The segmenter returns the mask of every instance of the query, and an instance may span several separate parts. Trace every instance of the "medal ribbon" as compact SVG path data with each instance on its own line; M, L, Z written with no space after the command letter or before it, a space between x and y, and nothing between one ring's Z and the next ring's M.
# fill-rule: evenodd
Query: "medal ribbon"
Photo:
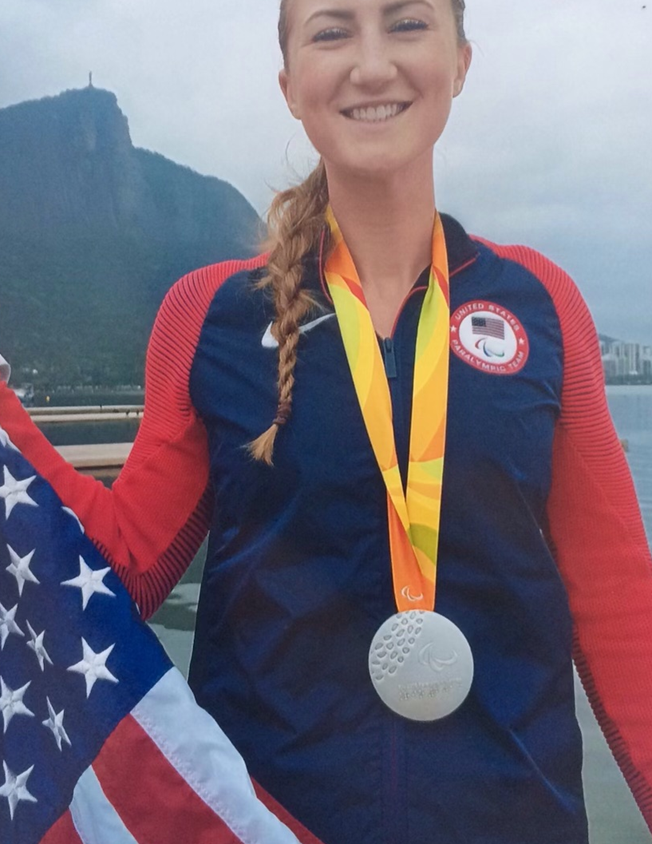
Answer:
M448 264L443 227L438 212L434 222L430 279L421 310L417 334L407 484L404 493L394 438L391 397L380 348L357 271L330 206L325 216L331 232L333 248L325 268L325 277L332 297L357 395L371 444L387 489L390 552L396 605L399 611L434 608L447 413L450 309Z

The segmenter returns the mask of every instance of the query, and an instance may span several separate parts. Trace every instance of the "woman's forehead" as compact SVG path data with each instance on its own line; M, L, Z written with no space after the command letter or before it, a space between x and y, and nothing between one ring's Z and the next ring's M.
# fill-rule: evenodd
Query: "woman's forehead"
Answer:
M286 5L287 13L292 16L293 23L307 23L313 19L324 17L345 18L352 18L371 12L388 16L401 12L417 11L419 8L432 11L445 4L449 0L287 0Z

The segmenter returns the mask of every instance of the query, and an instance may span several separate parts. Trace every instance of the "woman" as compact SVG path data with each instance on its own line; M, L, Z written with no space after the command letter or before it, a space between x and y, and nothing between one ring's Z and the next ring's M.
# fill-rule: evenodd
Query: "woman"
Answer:
M269 256L198 270L172 288L159 314L148 353L146 414L131 457L110 493L65 465L26 420L6 388L0 394L0 421L13 440L80 516L148 617L168 594L210 528L210 542L199 606L190 681L200 703L212 713L243 754L253 776L326 844L381 841L576 844L588 841L581 782L581 740L574 712L572 654L612 748L647 819L652 824L652 569L631 482L606 410L595 333L585 307L570 279L543 257L522 247L501 247L468 237L458 223L436 212L432 153L472 60L460 0L282 0L279 30L285 65L279 80L289 106L322 156L319 167L303 184L278 196L271 211Z

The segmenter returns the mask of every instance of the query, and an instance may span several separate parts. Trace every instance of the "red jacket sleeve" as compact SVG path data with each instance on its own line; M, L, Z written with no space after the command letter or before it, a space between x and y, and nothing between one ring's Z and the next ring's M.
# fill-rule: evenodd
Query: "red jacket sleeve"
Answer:
M110 491L93 478L82 475L63 460L32 422L11 389L0 383L0 423L16 446L53 487L63 502L77 513L87 533L117 571L146 619L158 608L192 560L208 530L212 504L206 431L192 404L189 392L190 372L205 315L220 284L236 272L264 265L263 257L246 262L229 262L201 269L181 279L167 294L156 320L147 352L145 413L129 459Z
M530 269L545 285L557 308L563 340L564 368L561 414L554 438L552 484L548 505L549 529L559 568L567 589L575 627L575 663L600 726L648 824L652 830L652 560L626 458L613 427L606 400L598 339L589 311L571 279L546 259L530 250L516 248L507 255Z

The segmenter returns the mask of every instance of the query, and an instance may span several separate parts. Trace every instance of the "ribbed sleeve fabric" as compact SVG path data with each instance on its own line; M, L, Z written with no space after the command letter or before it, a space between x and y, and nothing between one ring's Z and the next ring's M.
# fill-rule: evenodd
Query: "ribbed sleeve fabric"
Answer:
M561 413L554 440L552 486L548 504L549 531L559 568L567 589L575 627L575 663L594 711L614 755L647 822L652 830L652 561L627 461L612 424L606 400L597 333L586 305L571 279L558 267L534 251L521 247L491 247L499 256L522 265L542 282L556 307L563 339L564 371Z
M212 497L209 485L209 463L206 430L193 408L189 392L189 377L205 315L220 284L235 273L264 266L265 256L247 261L231 261L198 270L181 279L167 294L156 320L147 352L145 413L128 461L110 491L91 477L81 475L62 458L38 430L11 390L0 383L0 424L28 460L50 482L62 501L78 515L87 533L117 571L146 619L158 608L192 560L206 534L211 516Z

